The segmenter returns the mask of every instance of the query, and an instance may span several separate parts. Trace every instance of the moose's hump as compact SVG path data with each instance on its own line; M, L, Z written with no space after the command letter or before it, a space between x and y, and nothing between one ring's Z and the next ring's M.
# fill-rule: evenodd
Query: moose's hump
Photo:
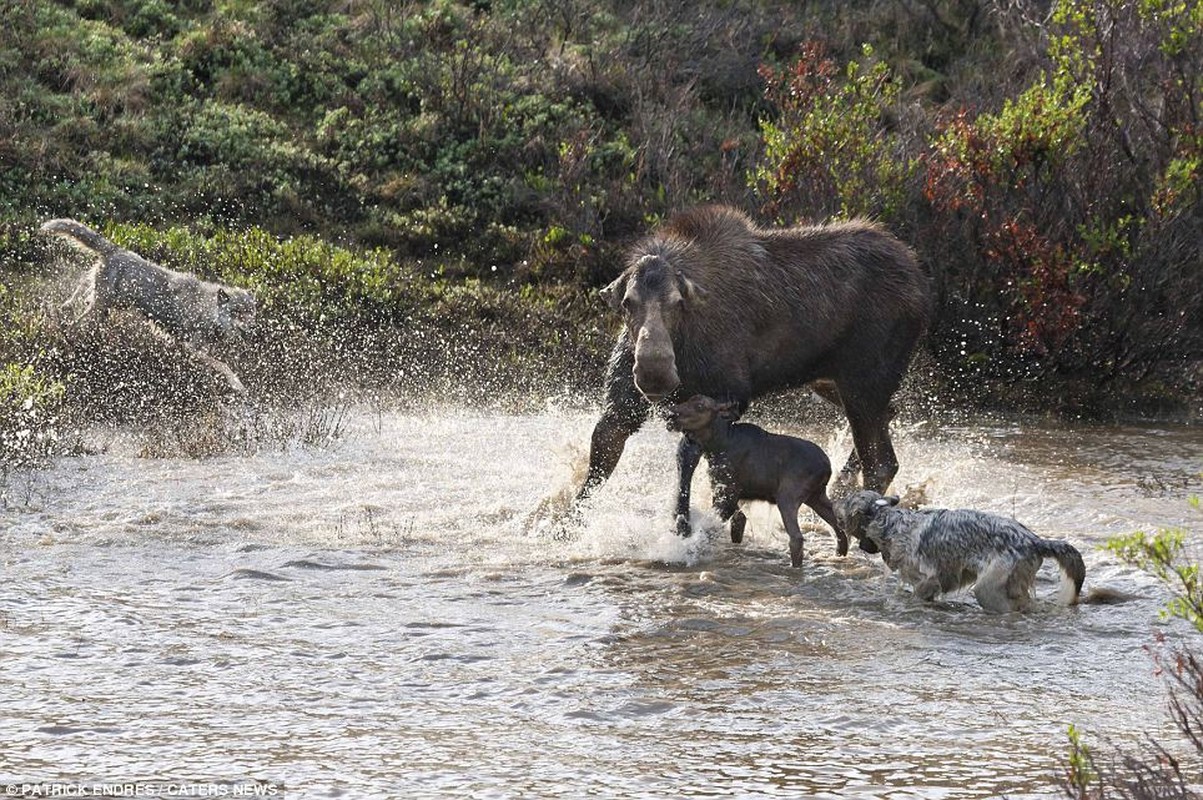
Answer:
M757 235L757 227L746 214L732 207L719 205L708 205L690 209L677 214L668 220L660 231L663 235L699 243L707 243L727 241L734 239L750 239Z

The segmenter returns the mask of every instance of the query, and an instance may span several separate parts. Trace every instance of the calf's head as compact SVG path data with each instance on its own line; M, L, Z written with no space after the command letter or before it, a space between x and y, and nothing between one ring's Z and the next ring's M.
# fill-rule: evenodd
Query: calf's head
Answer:
M633 376L637 389L651 402L656 403L670 395L680 384L676 356L676 344L680 339L683 320L701 301L704 291L677 270L663 254L647 254L638 258L612 283L602 290L602 295L613 308L622 312L634 349L635 362Z
M704 431L712 428L716 421L721 419L725 422L738 418L738 405L732 402L720 403L705 395L694 395L685 402L672 406L668 412L668 427L673 430L685 433Z

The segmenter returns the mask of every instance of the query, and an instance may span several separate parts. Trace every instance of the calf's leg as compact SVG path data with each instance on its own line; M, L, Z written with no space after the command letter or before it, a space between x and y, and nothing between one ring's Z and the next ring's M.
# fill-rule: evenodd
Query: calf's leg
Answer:
M730 526L730 536L732 543L738 544L742 542L747 521L746 515L741 510L737 510L731 519Z
M838 522L831 503L825 492L821 488L805 502L811 509L833 529L837 540L837 554L841 556L847 555L849 544L847 536Z
M803 536L798 521L798 514L801 504L798 498L792 496L778 497L777 504L782 520L789 537L791 567L801 567L803 559Z
M711 490L715 496L715 507L719 520L731 523L731 540L735 544L740 544L743 539L743 530L747 525L748 519L740 509L740 499L735 492L731 491L729 485L723 483L723 468L725 464L717 463L711 457L710 468L710 482Z

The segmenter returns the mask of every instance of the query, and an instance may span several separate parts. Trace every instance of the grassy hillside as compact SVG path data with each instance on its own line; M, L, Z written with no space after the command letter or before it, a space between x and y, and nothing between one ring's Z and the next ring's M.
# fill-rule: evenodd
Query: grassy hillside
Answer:
M623 246L675 210L700 202L729 201L769 224L864 213L880 219L918 251L939 291L939 312L927 347L929 378L950 401L1106 414L1188 409L1201 393L1203 350L1203 222L1199 170L1203 155L1203 17L1198 3L1057 2L1051 6L960 0L814 4L745 0L709 4L563 0L391 3L368 0L134 2L130 0L18 0L0 7L0 275L4 282L0 360L35 370L96 410L113 396L113 367L147 355L127 343L135 333L101 339L76 332L53 306L82 265L34 233L39 222L54 215L81 218L162 263L253 288L266 310L259 338L233 357L264 395L306 385L319 365L333 378L402 390L424 385L426 375L488 372L487 387L595 386L613 325L592 296L617 270ZM139 398L165 389L116 380Z

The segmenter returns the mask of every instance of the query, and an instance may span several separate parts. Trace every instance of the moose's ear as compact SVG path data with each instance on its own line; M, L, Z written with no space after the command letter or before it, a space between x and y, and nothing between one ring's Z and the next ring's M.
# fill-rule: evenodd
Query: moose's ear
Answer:
M608 285L602 288L599 292L600 296L609 306L615 310L620 310L622 298L625 293L626 289L627 276L625 272Z
M720 417L731 420L738 420L740 417L739 403L735 401L720 403L716 409Z
M684 275L678 274L677 278L680 292L685 301L692 305L699 305L705 302L708 292L697 283Z

